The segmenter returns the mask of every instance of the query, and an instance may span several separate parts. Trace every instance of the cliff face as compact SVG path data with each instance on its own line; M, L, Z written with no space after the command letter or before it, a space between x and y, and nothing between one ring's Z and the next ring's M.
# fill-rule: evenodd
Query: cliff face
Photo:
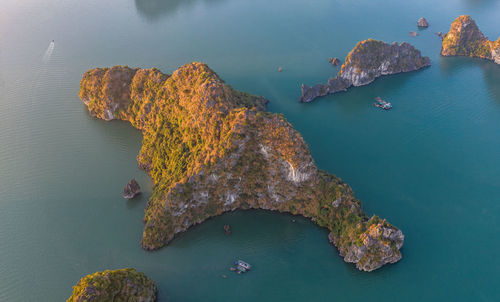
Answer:
M358 43L348 55L340 70L335 78L328 81L327 85L320 84L310 87L302 84L302 96L299 101L302 102L311 102L316 98L325 95L347 90L350 86L360 86L368 84L374 81L377 77L404 72L414 71L430 65L430 59L421 55L420 51L409 44L404 42L399 45L395 42L391 45L381 41L369 39Z
M71 302L97 302L118 301L141 302L151 302L156 301L156 287L153 281L144 274L129 268L118 270L99 272L89 275L81 279L73 288L73 295L66 301Z
M177 234L213 216L237 209L265 209L302 215L310 218L319 225L330 230L329 238L338 248L345 261L356 263L359 269L369 271L401 259L400 249L404 240L403 232L375 216L370 218L363 213L360 202L354 198L351 188L331 174L318 170L302 137L281 115L264 112L265 99L236 91L222 81L215 73L202 63L191 63L180 68L169 77L154 69L132 69L125 67L91 70L84 74L81 83L80 96L92 115L105 119L114 118L128 121L143 132L143 145L137 158L140 166L150 174L155 184L144 218L145 225L142 242L142 247L149 250L163 247Z
M441 54L444 56L468 56L491 60L500 65L500 38L496 41L489 41L478 28L474 20L469 15L463 15L454 20L454 21L451 25L450 30L443 38Z

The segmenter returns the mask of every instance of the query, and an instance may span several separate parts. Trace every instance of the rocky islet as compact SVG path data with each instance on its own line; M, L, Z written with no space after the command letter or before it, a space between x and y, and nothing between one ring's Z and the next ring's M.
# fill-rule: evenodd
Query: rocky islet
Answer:
M156 301L156 295L157 289L155 283L143 273L127 267L126 269L108 270L91 274L84 277L73 287L73 292L66 302L100 302L117 301L140 302L152 302Z
M361 202L355 198L350 187L338 178L317 168L301 135L279 114L265 112L266 99L234 90L226 84L205 64L195 62L181 67L169 76L156 69L141 69L125 67L99 68L88 71L82 76L80 96L92 115L106 120L110 118L128 121L143 132L143 142L138 158L139 166L148 172L155 184L145 214L142 247L147 250L157 249L169 243L176 235L209 218L235 209L264 209L302 215L331 231L329 237L346 261L355 263L360 270L369 271L400 260L404 236L400 230L376 216L369 217L362 211Z
M193 215L183 215L187 210L171 213L166 209L164 215L182 216L184 220L166 239L149 245L143 240L143 247L147 249L155 249L171 240L175 234L213 215L238 208L259 208L289 212L303 215L330 229L328 239L339 248L339 252L346 262L354 262L360 270L372 271L386 263L394 263L401 258L400 249L405 241L401 231L375 216L368 219L362 212L359 201L355 200L349 187L333 176L316 169L306 147L301 150L306 160L307 171L296 170L292 162L285 159L282 154L277 154L268 146L259 142L260 152L265 162L274 162L266 167L266 179L272 176L277 187L287 187L288 184L279 181L276 176L281 173L283 178L295 184L308 183L312 177L314 185L327 186L327 190L322 192L322 197L314 196L309 202L320 206L319 212L312 211L302 204L296 205L293 200L284 198L281 202L276 196L264 197L262 192L256 195L258 201L253 203L241 195L248 194L240 187L234 188L226 180L224 193L211 188L211 182L220 179L220 175L212 173L208 176L212 181L203 180L206 169L202 169L189 177L187 183L178 182L162 197L176 200L178 208L186 207L185 201L190 207L203 207L212 193L225 205L193 223L189 219ZM105 120L124 119L133 123L142 124L132 116L130 105L139 100L133 100L135 89L120 89L118 83L125 87L133 85L136 75L142 73L142 82L148 82L143 73L154 76L150 80L158 84L170 78L154 69L148 70L131 69L127 67L115 67L110 69L98 69L87 72L82 81L81 98L89 108L91 114ZM111 299L123 299L129 301L156 301L156 288L153 281L132 269L99 272L82 278L74 288L73 294L67 301L107 301ZM489 41L481 32L473 20L468 16L460 16L452 24L449 32L443 36L442 56L462 55L487 59L500 63L499 54L500 39L496 41ZM337 78L328 82L328 92L348 89L344 86L358 86L367 84L380 75L414 70L427 66L429 62L425 58L417 64L397 69L397 64L384 63L370 76L345 64L350 63L363 65L362 61L349 58L354 50L349 55ZM262 115L266 99L240 94L226 86L241 102L236 101L233 107L243 106L240 110L247 111L245 124L251 121L250 116ZM132 198L140 192L139 184L133 178L123 189L123 198ZM280 127L292 127L285 121L266 113L266 123L278 123ZM183 67L189 69L201 68L215 78L215 82L220 79L203 64L194 63ZM234 165L217 163L218 169L208 171L227 174ZM143 104L142 125L146 126L145 119L147 114L151 112L151 103ZM194 191L187 194L188 199L174 198L175 193L183 193L186 186ZM325 87L316 85L307 92L319 95L324 93ZM342 219L347 220L357 217L356 232ZM149 90L145 97L150 101L155 101L159 94ZM248 148L242 140L233 142L237 150ZM330 199L336 197L331 203L331 207L318 199L324 198L329 195ZM325 209L330 212L327 216L336 216L330 223L321 213ZM349 206L350 212L348 218L333 212L346 212L345 204ZM252 129L253 140L260 136L262 129ZM428 22L422 17L418 22L418 27L428 27ZM244 151L228 157L243 157L249 155ZM227 207L227 203L234 204L234 199L242 199L236 206ZM337 191L340 186L342 194L328 194L328 190ZM96 98L107 96L107 101L96 103ZM155 219L145 219L154 230ZM329 62L336 66L339 60L330 58ZM89 86L103 88L93 93ZM160 231L173 231L163 225ZM303 196L298 192L294 192L294 197ZM278 205L283 201L290 205L286 206ZM380 43L380 41L366 40L370 43ZM145 239L148 233L146 226L144 233ZM275 189L271 194L282 193ZM243 130L237 134L248 135ZM346 238L345 231L352 232ZM288 129L289 135L294 129ZM299 211L296 206L302 207ZM147 166L141 166L147 170Z
M122 192L122 194L123 198L128 199L132 199L136 196L141 193L141 189L139 184L138 183L135 178L133 179L132 179L127 183Z
M441 55L446 56L463 56L474 57L493 61L498 64L500 64L500 37L495 41L491 41L481 32L473 19L467 15L462 15L455 19L451 25L449 32L443 35Z
M372 82L380 76L413 71L430 66L430 59L421 55L421 52L410 44L405 42L399 44L396 42L390 44L377 40L369 39L360 42L351 50L336 77L329 79L326 85L322 84L317 84L311 87L304 84L302 86L302 95L299 100L301 102L310 102L319 97L343 91L347 91L348 87L366 85Z
M429 25L428 21L424 18L423 17L421 18L417 21L417 26L422 28L426 28L430 26Z

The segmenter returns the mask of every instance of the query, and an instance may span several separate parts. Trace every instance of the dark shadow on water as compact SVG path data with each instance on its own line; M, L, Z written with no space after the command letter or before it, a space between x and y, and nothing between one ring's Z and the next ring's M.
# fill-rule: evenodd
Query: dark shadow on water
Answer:
M484 74L484 78L489 91L490 96L500 103L500 65L492 62L487 62L490 64L484 64L482 67Z
M127 209L134 209L138 207L145 208L148 201L148 197L147 194L141 193L134 198L132 199L124 199L124 201L126 204Z
M462 69L471 67L476 66L479 64L488 63L481 59L477 59L466 57L449 57L439 56L439 66L443 72L447 75L452 74Z
M234 211L225 212L219 215L211 217L199 224L192 226L183 232L176 234L173 241L163 248L173 247L178 248L191 248L196 247L200 238L209 236L211 240L224 242L228 244L240 244L248 240L257 240L257 238L263 237L265 233L286 233L287 229L292 228L296 234L303 232L306 227L314 227L324 234L325 241L327 240L328 230L317 225L309 219L302 216L289 213L270 210L256 209L238 209ZM227 236L223 228L226 224L231 226L231 235Z
M202 2L207 5L213 5L224 2L226 0L135 0L135 5L137 10L140 15L144 17L150 21L156 21L162 18L167 17L174 14L179 10L183 8L191 8L197 4Z
M478 67L482 69L484 77L485 83L489 92L490 96L497 101L500 102L500 65L495 63L492 61L475 58L463 57L444 57L440 56L440 65L441 69L445 74L449 75L465 68Z

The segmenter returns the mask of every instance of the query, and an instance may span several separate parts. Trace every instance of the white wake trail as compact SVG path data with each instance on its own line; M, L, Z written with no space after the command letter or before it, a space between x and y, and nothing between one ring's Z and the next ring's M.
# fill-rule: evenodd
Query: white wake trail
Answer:
M44 63L47 63L50 59L54 50L55 46L55 42L53 40L49 45L42 59L43 64Z

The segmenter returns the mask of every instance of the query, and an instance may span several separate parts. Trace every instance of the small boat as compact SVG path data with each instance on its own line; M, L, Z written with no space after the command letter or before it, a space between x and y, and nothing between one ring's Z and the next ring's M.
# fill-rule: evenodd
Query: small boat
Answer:
M243 260L239 260L234 263L237 265L237 266L242 268L248 271L251 269L251 265L246 262L242 261Z
M239 274L241 274L247 272L251 270L251 265L246 262L241 260L238 260L234 262L234 264L235 266L230 268L231 271L235 271Z
M392 108L392 104L389 102L384 101L382 98L378 97L375 98L375 103L373 105L376 107L381 108L385 110L388 110Z

